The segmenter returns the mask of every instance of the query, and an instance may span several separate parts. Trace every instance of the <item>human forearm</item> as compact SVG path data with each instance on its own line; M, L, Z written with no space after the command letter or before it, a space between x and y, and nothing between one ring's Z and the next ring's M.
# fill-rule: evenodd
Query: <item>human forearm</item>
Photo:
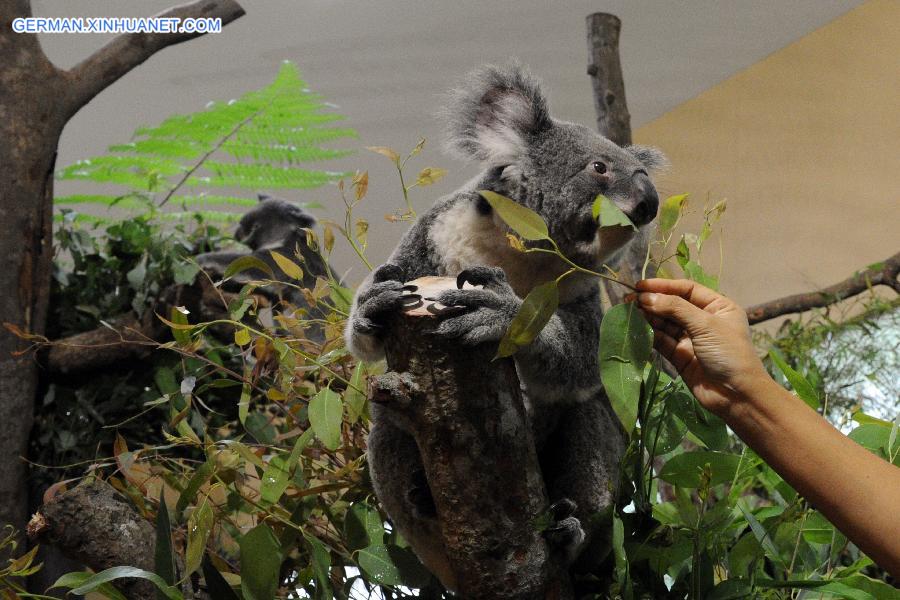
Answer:
M900 469L879 458L842 434L795 396L765 376L733 404L723 416L734 431L794 488L880 565L895 575L900 574Z

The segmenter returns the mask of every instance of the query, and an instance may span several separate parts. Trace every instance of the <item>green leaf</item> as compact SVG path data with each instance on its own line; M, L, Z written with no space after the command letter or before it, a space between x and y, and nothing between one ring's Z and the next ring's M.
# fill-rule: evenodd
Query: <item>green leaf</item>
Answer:
M559 302L559 295L557 283L553 280L533 288L522 302L518 312L512 320L499 345L497 356L502 357L510 356L522 347L530 344L546 325L555 313Z
M180 516L187 507L194 499L201 486L211 478L215 470L215 463L211 461L207 461L197 468L193 474L187 485L180 495L176 505L176 516Z
M686 277L691 280L699 283L714 290L718 290L718 279L714 276L707 274L698 263L692 260L686 260L682 266Z
M202 563L202 568L204 580L209 593L209 597L218 600L239 600L237 595L221 574L213 565L208 556L204 556Z
M360 567L368 576L371 580L384 585L397 585L402 583L399 570L395 564L386 546L380 544L367 547L359 551L357 557L357 561Z
M184 345L190 344L191 340L191 335L189 331L181 327L172 327L171 329L173 336L178 343ZM172 322L180 326L190 326L186 314L179 309L179 307L173 306L170 312L171 323Z
M346 406L350 423L353 424L365 415L367 397L361 390L365 389L365 366L363 362L357 362L350 380L350 384L344 392L344 402Z
M355 502L346 513L344 524L344 536L348 546L352 551L370 546L384 544L384 529L381 517L377 510L363 502Z
M167 584L174 585L176 578L175 556L173 551L171 529L168 510L165 500L164 490L161 490L156 522L156 535L154 555L154 570ZM158 590L156 598L165 597L162 592Z
M884 426L880 424L867 423L854 428L848 435L848 437L872 452L880 453L885 452L889 442L892 429L888 426Z
M73 572L67 573L58 578L51 588L66 588L70 589L79 587L94 576L94 573L84 571L82 572ZM103 583L96 586L95 590L111 600L127 600L123 594L116 588L109 583ZM164 593L162 598L168 598Z
M277 503L286 489L289 481L291 466L288 459L281 455L274 455L268 463L262 476L261 483L260 494L262 502L269 505Z
M673 229L677 223L682 212L689 195L687 194L680 194L668 197L663 203L660 209L659 224L660 233L664 235Z
M214 523L214 515L207 496L192 512L187 522L187 545L185 553L185 571L184 576L189 576L199 568L205 552L207 542Z
M170 586L158 575L138 568L126 566L117 566L102 571L86 579L77 587L73 588L71 593L81 595L97 590L103 584L122 578L138 578L150 581L161 591L168 600L183 600L183 596L177 588Z
M281 270L289 277L295 280L303 280L303 270L294 261L275 251L270 251L271 256Z
M316 435L328 449L334 450L339 447L341 438L342 413L343 409L340 395L328 388L323 388L310 401L308 412L310 423Z
M504 196L488 190L479 190L479 194L489 203L492 208L509 227L521 237L527 240L540 240L549 239L548 227L542 217L530 209Z
M769 351L769 357L772 361L784 375L797 395L808 405L815 410L819 409L820 403L819 396L815 389L804 376L789 366L785 360L774 349Z
M624 545L624 526L618 515L612 514L612 549L615 561L615 578L619 592L624 600L630 600L633 596L632 586L630 578L629 566L629 562Z
M754 536L769 557L781 563L780 555L770 535L751 512L744 508L743 504L739 502L738 506L747 521Z
M240 540L241 573L241 589L244 600L272 600L275 596L279 581L279 573L282 560L281 549L276 538L271 530L265 523L261 523L242 536Z
M422 169L417 178L416 185L423 186L432 185L444 177L447 173L446 169L431 167L427 167Z
M331 559L329 551L321 541L316 538L308 535L305 539L310 546L311 552L313 570L316 581L316 591L315 596L316 600L332 600L333 596L331 588L331 581L329 576L329 572L331 565Z
M227 280L242 272L252 269L258 270L274 279L274 273L269 265L256 256L250 255L245 255L234 260L227 266L223 274L223 279Z
M708 467L711 475L709 484L714 485L731 482L739 465L740 459L739 455L713 451L694 451L680 454L673 457L666 462L659 474L660 478L674 485L687 488L696 488L700 486L702 481L702 471Z
M176 263L173 267L173 276L175 284L192 285L200 268L196 262L186 260L183 260Z
M594 219L598 221L599 226L604 227L620 226L629 227L637 231L637 228L623 211L605 196L601 194L596 197L592 207L592 215Z
M626 432L631 433L637 421L638 405L644 368L649 359L653 340L652 329L633 302L614 306L604 315L600 329L599 355L601 380L614 410L622 423Z

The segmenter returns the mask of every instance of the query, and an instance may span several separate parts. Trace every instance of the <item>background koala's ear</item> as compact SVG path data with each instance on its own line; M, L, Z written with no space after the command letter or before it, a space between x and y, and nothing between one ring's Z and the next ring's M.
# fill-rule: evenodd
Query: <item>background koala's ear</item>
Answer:
M657 172L666 168L669 166L669 161L662 151L654 147L639 145L632 145L625 148L634 156L651 172Z
M448 149L464 158L474 158L494 164L515 162L525 153L528 137L552 125L545 98L536 79L523 67L516 63L507 67L485 66L467 75L462 86L451 92L450 100L444 112L448 133Z
M314 216L301 207L289 203L289 212L291 217L295 219L298 225L305 228L310 228L316 225L317 221Z
M272 198L273 197L268 194L264 193L258 193L257 195L259 203L260 202L264 202L264 201L272 199Z

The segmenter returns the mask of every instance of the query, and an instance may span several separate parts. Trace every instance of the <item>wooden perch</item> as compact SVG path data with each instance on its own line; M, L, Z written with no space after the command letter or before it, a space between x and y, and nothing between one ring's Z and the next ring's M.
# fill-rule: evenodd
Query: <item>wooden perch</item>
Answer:
M885 260L859 272L840 282L817 291L787 296L752 306L747 309L748 319L751 325L763 322L783 315L803 312L816 308L829 306L866 291L872 287L882 285L889 287L900 295L900 282L897 277L900 272L900 252Z
M441 320L430 303L405 314L399 314L389 328L385 345L388 373L372 380L370 394L374 415L409 422L421 455L429 485L434 499L443 540L458 587L457 592L462 598L571 598L567 569L556 563L534 521L549 505L513 361L509 359L493 361L494 348L487 345L468 347L430 334ZM414 282L423 298L438 292L428 285L456 288L454 278L423 278Z
M619 54L620 19L614 15L606 13L593 13L586 18L587 29L588 61L587 72L591 79L598 132L620 146L626 146L632 143L629 112L626 103L624 82ZM644 233L627 247L619 263L618 271L620 280L632 284L640 280L650 238ZM628 290L604 280L603 285L610 303L614 305L623 302ZM647 268L647 277L656 275L652 263Z
M95 480L55 496L41 507L32 517L27 526L28 537L33 540L48 543L61 551L67 556L84 564L95 571L125 565L154 571L155 534L153 526L138 514L130 502L123 498L107 483ZM114 582L130 600L155 600L156 588L152 583L141 579L124 579Z
M49 346L42 364L50 375L68 375L95 371L119 362L147 358L159 343L168 341L170 334L168 327L157 318L156 313L168 318L172 307L183 306L190 311L192 322L215 320L228 317L218 292L206 278L200 277L194 285L173 285L163 291L152 309L148 309L140 319L133 313L122 314L107 320L108 325L43 344ZM226 299L231 295L223 293Z
M104 89L163 48L203 35L197 32L175 32L171 33L132 33L119 35L86 59L64 74L69 83L67 113L72 115ZM234 0L198 0L193 2L173 7L155 16L155 18L221 18L223 26L245 15L245 10Z

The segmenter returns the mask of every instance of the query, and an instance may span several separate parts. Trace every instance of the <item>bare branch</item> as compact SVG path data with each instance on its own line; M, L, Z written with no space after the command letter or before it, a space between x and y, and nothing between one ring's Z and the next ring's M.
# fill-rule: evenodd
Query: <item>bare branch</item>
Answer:
M145 61L161 49L205 34L196 32L186 33L131 33L118 36L65 74L71 86L68 102L68 114L72 115L99 93L128 72ZM174 7L155 16L157 17L174 18L221 18L223 26L246 14L244 10L235 0L198 0L193 2Z
M840 282L817 291L788 296L752 306L747 309L748 319L751 325L763 322L783 315L803 312L832 305L864 292L875 286L882 285L889 287L900 295L900 282L897 277L900 272L900 252L869 268L863 270Z

